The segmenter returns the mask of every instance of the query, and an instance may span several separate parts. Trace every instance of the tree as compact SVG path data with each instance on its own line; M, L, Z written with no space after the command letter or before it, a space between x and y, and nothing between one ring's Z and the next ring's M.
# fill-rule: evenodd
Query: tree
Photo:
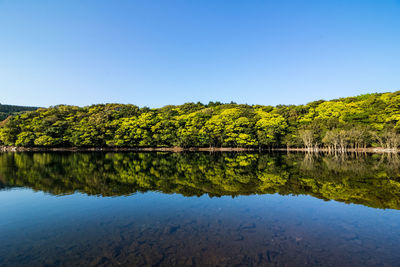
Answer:
M311 151L313 147L314 143L314 134L312 130L306 129L304 130L299 130L299 135L301 139L302 140L305 147L308 151Z
M281 115L268 113L261 111L257 113L260 117L256 124L258 142L260 146L266 146L270 147L274 145L279 145L281 138L285 132L287 125L286 121Z

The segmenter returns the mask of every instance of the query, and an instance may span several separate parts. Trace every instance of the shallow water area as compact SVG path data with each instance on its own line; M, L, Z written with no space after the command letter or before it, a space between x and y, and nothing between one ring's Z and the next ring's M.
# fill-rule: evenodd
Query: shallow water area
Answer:
M400 186L396 159L380 155L339 158L332 156L309 156L302 154L256 154L234 153L223 154L193 153L184 154L166 153L2 153L0 160L0 266L7 266L178 266L396 266L400 258L397 247L400 240Z

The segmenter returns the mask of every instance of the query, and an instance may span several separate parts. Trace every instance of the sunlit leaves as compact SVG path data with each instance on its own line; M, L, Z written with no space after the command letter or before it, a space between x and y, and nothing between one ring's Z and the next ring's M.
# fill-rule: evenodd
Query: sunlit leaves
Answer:
M389 132L395 135L400 133L400 92L380 94L371 94L328 101L321 100L298 106L290 105L267 106L212 102L206 105L199 103L188 103L178 106L170 105L156 109L120 104L102 104L83 107L60 105L48 108L42 108L26 113L16 114L0 123L0 144L10 146L69 147L167 147L175 146L184 147L240 147L265 148L290 146L323 147L336 147L340 144L350 147L384 146ZM389 141L393 145L397 145L397 141Z

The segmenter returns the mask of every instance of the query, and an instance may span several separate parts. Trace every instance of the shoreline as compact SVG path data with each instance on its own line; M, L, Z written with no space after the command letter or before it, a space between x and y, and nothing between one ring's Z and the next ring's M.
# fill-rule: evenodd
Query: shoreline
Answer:
M372 148L373 147L368 148L348 149L344 152L338 150L336 151L325 148L319 148L311 150L304 148L276 148L268 149L250 148L228 147L190 147L186 148L182 147L26 147L4 146L0 146L0 152L272 152L276 151L283 152L289 152L328 153L332 154L351 153L400 153L399 149L390 149L378 147Z
M26 147L4 146L0 146L0 152L64 152L126 152L184 152L188 151L197 152L235 152L260 151L256 148L246 148L224 147L208 148L210 147L191 147L187 148L179 147Z

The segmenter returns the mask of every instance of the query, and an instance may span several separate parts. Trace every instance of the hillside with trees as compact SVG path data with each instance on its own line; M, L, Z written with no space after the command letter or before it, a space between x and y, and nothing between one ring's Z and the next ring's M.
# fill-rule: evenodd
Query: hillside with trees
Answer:
M6 105L0 104L0 121L2 121L6 119L9 116L21 114L24 112L29 111L33 111L37 109L37 107L18 106L14 105Z
M2 122L0 129L0 143L5 146L38 147L213 147L273 148L303 147L310 151L320 148L332 151L345 151L352 149L371 147L379 147L396 150L400 144L400 91L390 93L376 93L325 101L321 100L302 105L287 105L269 106L211 102L207 104L197 103L188 103L176 106L171 105L152 109L146 107L140 108L134 105L116 104L101 104L83 107L62 105L46 108L40 108L33 111L15 115Z

